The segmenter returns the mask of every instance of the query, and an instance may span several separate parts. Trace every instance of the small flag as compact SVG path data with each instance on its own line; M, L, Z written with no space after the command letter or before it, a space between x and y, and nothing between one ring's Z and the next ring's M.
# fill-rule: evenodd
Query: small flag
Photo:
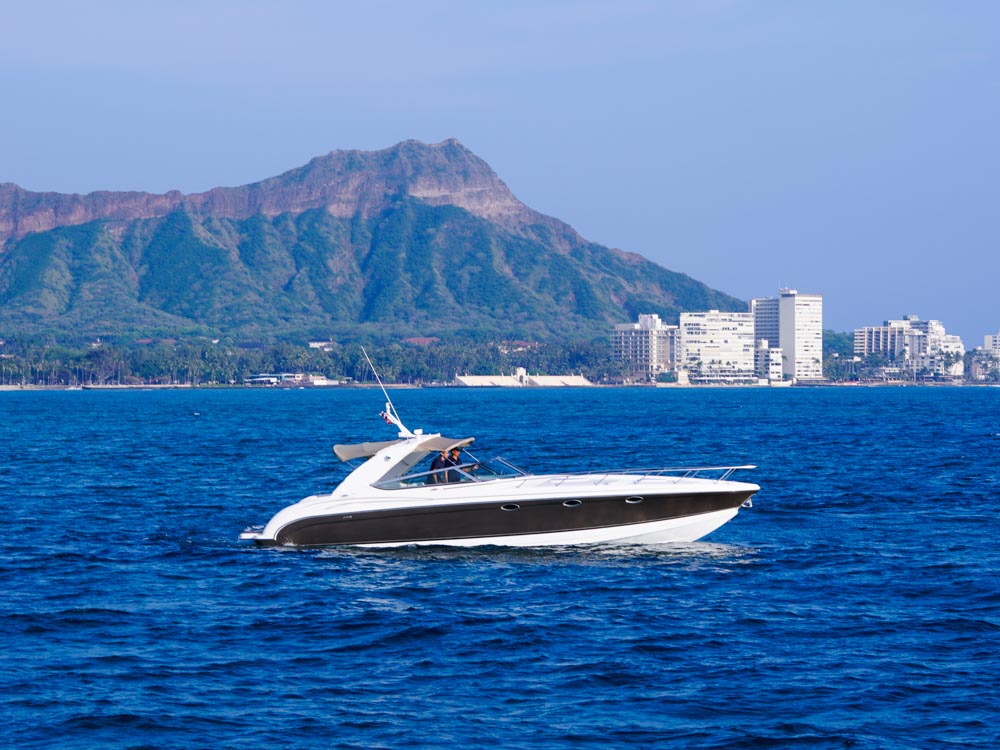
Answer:
M380 415L388 425L393 425L394 421L390 415L387 412L383 411L379 413Z

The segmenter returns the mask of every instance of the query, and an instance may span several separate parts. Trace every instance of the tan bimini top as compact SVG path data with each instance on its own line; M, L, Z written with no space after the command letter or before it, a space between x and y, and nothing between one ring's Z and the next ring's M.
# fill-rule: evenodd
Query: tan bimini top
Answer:
M367 459L373 456L382 449L405 442L405 440L395 440L380 442L366 442L355 444L336 444L333 449L336 456L342 461L348 461L363 458ZM421 441L417 445L417 450L426 453L448 450L456 447L461 449L471 444L475 438L454 439L443 436L433 436Z

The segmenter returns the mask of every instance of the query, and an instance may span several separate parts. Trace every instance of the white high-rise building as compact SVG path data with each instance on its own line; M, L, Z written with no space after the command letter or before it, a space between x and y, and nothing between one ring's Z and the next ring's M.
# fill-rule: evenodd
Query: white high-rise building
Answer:
M708 312L694 313L680 313L680 355L681 363L692 381L713 382L745 382L755 380L754 316L750 313L736 313L713 310Z
M804 381L815 381L823 379L822 294L799 294L796 289L780 289L778 298L760 298L751 300L750 309L754 319L756 342L767 341L769 346L781 350L783 375L785 380Z
M674 371L676 363L677 326L664 324L656 314L639 314L637 323L617 324L613 333L612 356L635 376L654 376L660 373Z
M780 302L779 323L780 333L779 342L785 357L784 373L790 373L795 381L814 381L823 379L822 296L817 294L800 294L795 290L781 290L779 298Z
M750 300L750 312L754 315L755 337L756 341L766 340L770 346L779 347L780 333L779 298L756 298Z

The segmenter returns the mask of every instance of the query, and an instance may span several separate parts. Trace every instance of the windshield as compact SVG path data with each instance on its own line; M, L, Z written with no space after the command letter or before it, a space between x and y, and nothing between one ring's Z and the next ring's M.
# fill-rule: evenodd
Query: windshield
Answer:
M527 476L528 472L499 456L484 460L480 460L466 451L454 458L446 455L434 458L429 468L372 485L381 489L400 489L417 486L428 485L453 484L490 481L498 479Z

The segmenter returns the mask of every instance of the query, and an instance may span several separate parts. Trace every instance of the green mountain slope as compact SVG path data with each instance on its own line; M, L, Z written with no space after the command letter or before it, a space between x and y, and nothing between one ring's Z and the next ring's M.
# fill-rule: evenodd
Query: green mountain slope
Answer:
M228 197L182 202L164 215L129 218L120 204L113 215L31 233L12 233L0 255L0 335L49 334L61 339L77 336L175 336L196 333L262 340L336 335L343 339L454 335L552 340L609 337L612 324L632 320L640 312L654 312L673 322L681 310L745 310L744 303L637 256L584 241L565 224L533 212L515 200L493 173L475 175L475 184L447 169L449 159L480 161L452 143L451 156L435 153L434 169L401 168L403 184L415 173L424 181L371 200L362 195L351 210L332 210L329 184L318 206L305 205L315 167L282 176L281 189L294 186L294 208L281 211L282 195L267 197L273 213L228 210ZM351 159L323 178L348 181ZM369 164L361 164L358 180L377 183ZM434 184L450 186L457 198L446 202ZM419 149L409 142L404 157L419 162ZM100 209L75 212L86 220ZM427 183L428 170L439 183Z

